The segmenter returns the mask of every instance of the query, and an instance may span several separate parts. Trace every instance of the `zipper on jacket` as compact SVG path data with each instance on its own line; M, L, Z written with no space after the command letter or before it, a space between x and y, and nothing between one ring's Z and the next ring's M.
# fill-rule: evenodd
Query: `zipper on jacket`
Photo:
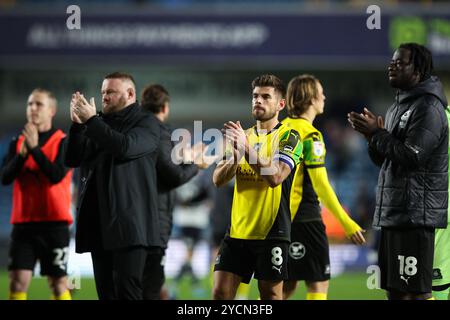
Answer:
M377 226L380 226L381 221L382 217L382 212L383 198L384 192L385 174L386 170L383 168L385 163L383 163L382 168L383 172L382 179L382 185L380 195L380 204L378 210L379 212L378 217Z

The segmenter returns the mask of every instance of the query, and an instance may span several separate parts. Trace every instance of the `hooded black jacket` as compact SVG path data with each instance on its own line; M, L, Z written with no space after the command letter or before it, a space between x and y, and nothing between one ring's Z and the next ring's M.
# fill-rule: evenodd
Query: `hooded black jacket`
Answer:
M157 206L157 186L155 165L160 137L160 126L153 115L142 112L138 104L133 104L118 112L93 117L87 121L85 125L73 124L70 129L65 156L65 164L70 167L80 167L80 182L77 209L76 252L100 250L113 250L133 246L162 246L159 230L159 218Z
M369 154L374 163L381 167L378 182L376 200L376 207L373 225L384 227L414 227L421 226L426 227L443 228L447 227L448 189L448 126L445 110L447 103L441 83L436 77L430 77L410 90L398 92L395 103L388 109L385 122L385 129L380 129L373 135L369 145Z

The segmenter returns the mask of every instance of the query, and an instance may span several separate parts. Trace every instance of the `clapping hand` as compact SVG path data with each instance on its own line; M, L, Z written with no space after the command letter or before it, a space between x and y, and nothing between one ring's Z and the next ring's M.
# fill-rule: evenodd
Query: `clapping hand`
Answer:
M215 162L218 157L218 156L207 155L208 153L208 148L204 143L200 142L193 146L192 151L193 155L192 155L194 164L195 164L201 169L207 169L211 164Z
M28 150L32 149L38 146L38 132L37 128L34 124L30 123L27 123L24 128L22 132L22 133L25 138L24 145L25 143L25 148Z
M377 129L381 128L382 130L384 127L384 122L382 116L376 116L366 108L364 108L364 113L360 114L352 111L348 115L348 122L351 124L352 128L364 135L367 140L369 140Z
M77 91L72 97L71 104L70 109L71 107L71 118L73 122L84 124L92 117L96 115L96 110L94 97L90 99L90 103L86 100L84 96Z
M224 124L224 128L221 130L224 134L227 141L233 146L234 150L234 157L236 161L240 160L244 154L246 149L248 146L247 137L239 121L235 122L229 121Z

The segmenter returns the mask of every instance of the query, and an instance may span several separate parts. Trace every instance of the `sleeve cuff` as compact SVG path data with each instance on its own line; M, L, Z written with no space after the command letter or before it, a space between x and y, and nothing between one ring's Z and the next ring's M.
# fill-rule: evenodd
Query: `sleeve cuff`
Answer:
M34 157L40 153L41 151L39 146L37 146L29 150L30 154Z
M70 131L76 133L81 132L85 129L85 125L83 124L81 124L73 122L70 128Z
M373 145L375 143L374 139L380 134L384 132L388 132L387 131L386 129L377 128L373 133L371 136L369 143L369 145Z
M309 164L311 165L305 164L305 168L309 169L320 168L325 167L325 164Z
M102 122L98 116L93 116L86 121L85 125L86 131L86 135L90 137L100 130L101 131L102 126Z
M91 117L86 121L85 125L89 125L93 120L94 119L99 117L96 115L95 115Z

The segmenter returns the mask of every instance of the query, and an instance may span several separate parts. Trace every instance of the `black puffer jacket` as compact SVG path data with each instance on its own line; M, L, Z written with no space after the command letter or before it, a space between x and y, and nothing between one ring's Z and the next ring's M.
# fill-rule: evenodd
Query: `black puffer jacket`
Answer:
M369 145L369 153L374 163L381 167L378 181L376 207L373 225L384 227L407 227L422 226L440 228L445 228L447 224L448 192L448 126L445 110L447 101L443 91L441 82L435 77L431 77L410 90L397 92L396 101L389 109L386 115L385 126L387 130L379 129L373 136Z

